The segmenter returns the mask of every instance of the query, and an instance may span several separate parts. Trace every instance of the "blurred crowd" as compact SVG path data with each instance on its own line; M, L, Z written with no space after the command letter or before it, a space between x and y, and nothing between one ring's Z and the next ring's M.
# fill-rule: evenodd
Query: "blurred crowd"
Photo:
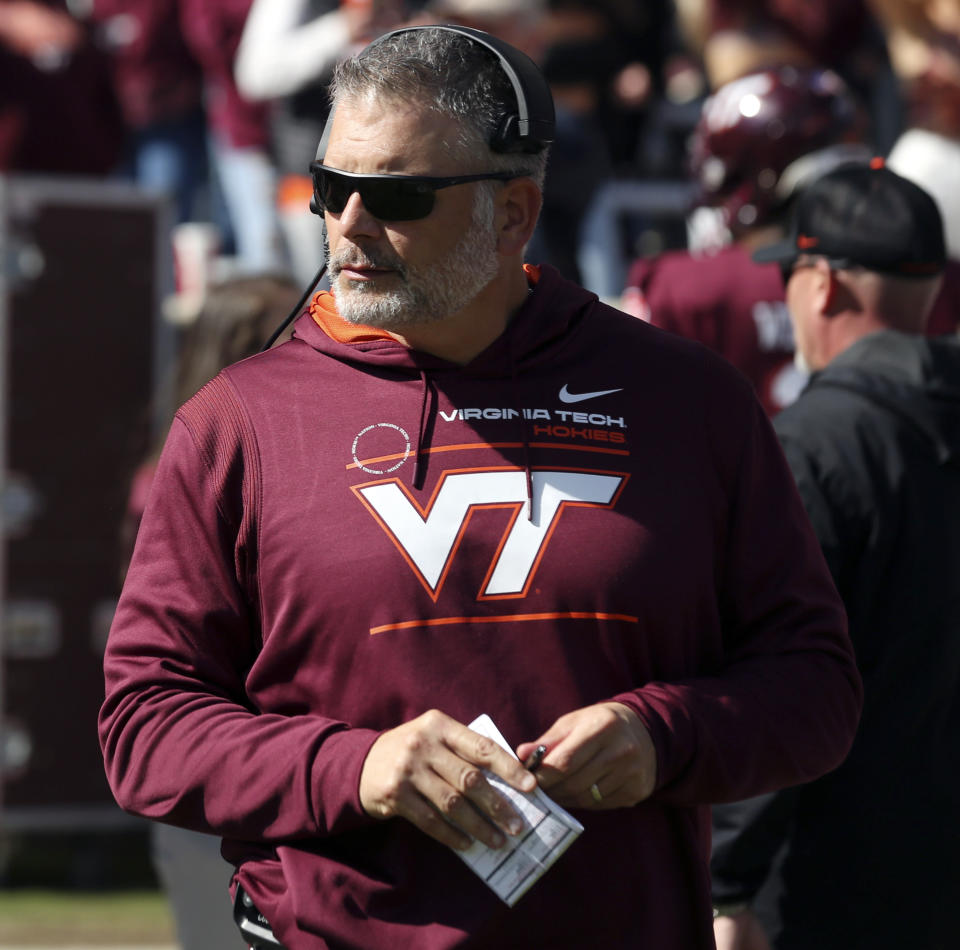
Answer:
M685 213L704 199L704 185L691 165L690 141L705 101L724 84L773 66L830 69L843 79L861 112L858 136L877 154L898 153L944 206L956 201L956 155L960 147L960 3L947 0L454 0L0 0L0 171L122 178L171 197L174 224L202 224L189 234L237 272L285 270L305 284L322 261L321 221L308 211L310 185L307 173L328 108L324 87L334 63L381 33L405 23L454 22L486 29L525 50L544 69L554 92L559 117L542 220L530 258L551 264L607 298L621 296L629 260L692 243ZM960 212L945 207L951 253L960 254ZM690 186L673 192L642 189L651 183ZM735 174L755 175L746 162Z

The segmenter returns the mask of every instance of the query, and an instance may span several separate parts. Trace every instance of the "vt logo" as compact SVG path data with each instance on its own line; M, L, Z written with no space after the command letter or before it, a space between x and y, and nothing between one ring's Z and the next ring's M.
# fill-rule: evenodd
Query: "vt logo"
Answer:
M425 510L411 497L406 487L396 478L358 486L353 489L398 548L435 601L473 514L477 509L512 508L514 512L486 574L479 599L524 597L562 512L567 506L612 507L628 476L624 474L554 470L532 472L533 520L526 518L526 472L515 469L492 469L444 473Z

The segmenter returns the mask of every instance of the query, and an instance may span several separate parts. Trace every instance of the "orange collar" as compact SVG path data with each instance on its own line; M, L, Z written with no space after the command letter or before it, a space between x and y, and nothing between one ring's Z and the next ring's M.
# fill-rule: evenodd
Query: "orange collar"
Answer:
M394 339L385 331L361 325L355 325L343 319L337 312L334 295L328 291L322 291L314 296L309 308L312 318L327 335L339 343L352 344L381 340Z
M312 318L327 335L339 343L354 344L394 338L385 331L371 327L353 324L343 319L337 312L334 295L328 291L321 291L314 296L309 309ZM537 285L541 275L540 266L524 264L523 269L531 285Z

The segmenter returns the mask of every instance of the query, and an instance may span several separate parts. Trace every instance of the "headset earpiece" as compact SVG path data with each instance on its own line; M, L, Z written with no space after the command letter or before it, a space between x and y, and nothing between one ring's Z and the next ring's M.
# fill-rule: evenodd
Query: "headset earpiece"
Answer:
M498 153L537 153L544 147L539 136L523 135L520 130L520 121L517 114L507 114L502 117L500 125L491 138L490 143L491 149Z

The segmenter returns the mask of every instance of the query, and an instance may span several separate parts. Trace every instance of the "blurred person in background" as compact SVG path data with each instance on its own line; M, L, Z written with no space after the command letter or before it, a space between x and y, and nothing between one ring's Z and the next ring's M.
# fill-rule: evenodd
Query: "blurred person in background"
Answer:
M697 187L698 208L690 218L690 249L667 252L655 257L637 259L630 268L621 301L623 309L662 328L701 342L725 357L751 380L768 414L773 415L796 398L807 377L794 366L794 346L779 268L754 263L750 256L752 247L783 235L792 201L805 184L838 164L857 157L865 161L871 153L863 143L866 120L854 95L835 72L816 68L785 66L745 75L724 85L705 101L691 141L690 167Z
M76 19L61 0L0 0L0 172L59 173L105 176L116 166L124 134L123 122L114 93L106 59L87 27Z
M271 147L268 111L264 104L252 101L239 91L234 75L235 57L252 0L179 0L180 23L186 43L202 70L208 146L219 194L225 206L232 255L236 267L242 271L258 273L280 268L285 261L276 204L276 173Z
M279 273L235 277L211 287L193 323L184 330L173 379L171 404L174 409L196 393L223 368L258 352L300 297L300 289L291 277ZM236 950L242 943L230 916L228 886L231 867L220 854L220 838L159 823L150 823L151 858L161 885L169 900L180 950ZM138 467L132 478L121 538L122 564L121 576L125 577L167 429Z
M326 87L336 63L380 34L406 21L411 3L400 0L253 0L236 54L235 77L237 87L246 100L269 104L271 147L278 175L278 188L275 200L287 257L294 274L304 285L313 278L324 255L322 221L308 210L313 187L308 170L329 111Z
M125 153L118 173L146 190L169 195L173 202L172 225L203 222L217 228L219 253L235 268L256 272L281 266L282 256L274 203L275 178L268 150L267 116L263 107L248 102L238 93L233 78L233 58L250 0L83 0L81 6L110 62L113 81L126 123Z
M735 804L714 807L712 874L718 950L947 950L957 945L957 902L960 897L960 808L960 636L960 339L922 335L945 261L942 221L931 196L877 162L848 166L820 178L800 198L787 240L757 250L757 258L783 267L798 350L814 374L800 398L773 422L849 617L850 630L865 688L863 716L851 753L837 770L811 783Z
M170 195L173 201L173 223L210 219L209 172L202 69L189 50L181 28L178 0L86 0L84 11L109 59L112 79L127 129L120 173L145 189Z

